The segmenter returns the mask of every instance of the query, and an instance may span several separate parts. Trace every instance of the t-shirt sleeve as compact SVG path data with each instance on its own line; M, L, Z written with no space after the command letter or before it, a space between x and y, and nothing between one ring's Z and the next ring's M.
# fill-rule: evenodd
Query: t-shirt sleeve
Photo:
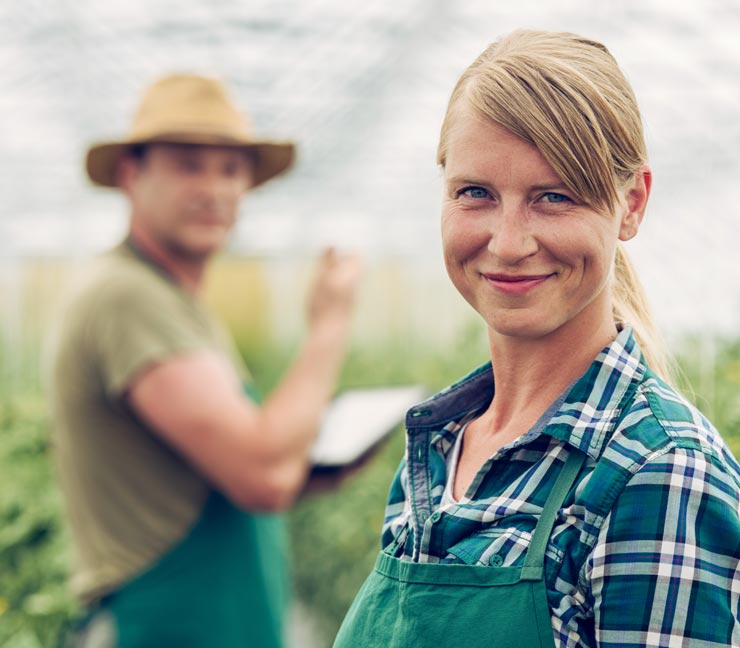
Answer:
M149 366L179 355L207 348L208 343L192 312L188 312L187 304L169 287L155 280L133 280L129 281L118 281L101 295L93 307L88 329L93 349L105 391L112 397L119 397L129 388L136 376Z

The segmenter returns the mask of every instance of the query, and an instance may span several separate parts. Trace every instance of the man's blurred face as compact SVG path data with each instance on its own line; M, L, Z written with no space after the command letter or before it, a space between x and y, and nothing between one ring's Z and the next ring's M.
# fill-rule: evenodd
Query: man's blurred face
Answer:
M176 258L192 260L204 260L217 251L224 245L235 223L240 199L252 184L252 162L242 150L224 146L173 144L157 144L148 145L140 160L128 160L129 170L124 175L123 187L132 202L132 227L144 233L166 253Z

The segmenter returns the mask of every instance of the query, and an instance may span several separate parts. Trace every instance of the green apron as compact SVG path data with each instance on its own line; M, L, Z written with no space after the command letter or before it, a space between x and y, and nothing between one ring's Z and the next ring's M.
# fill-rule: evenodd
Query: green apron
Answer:
M82 639L70 644L89 648L282 648L284 614L289 600L288 548L283 517L276 514L254 514L240 510L218 491L211 491L198 520L188 534L153 565L100 601L84 623ZM258 402L258 396L253 386L247 383L243 389L249 397Z
M150 568L101 602L101 611L112 615L115 627L115 648L134 648L174 646L181 648L281 648L283 615L287 600L286 540L281 517L274 515L256 515L240 511L215 490L209 497L199 520L188 536Z
M407 648L437 648L441 646L464 646L468 648L551 648L555 646L544 576L545 552L558 511L575 481L586 455L572 450L547 500L535 529L523 565L508 567L421 563L403 561L393 556L397 545L392 545L379 555L374 570L360 590L345 619L334 643L334 648Z

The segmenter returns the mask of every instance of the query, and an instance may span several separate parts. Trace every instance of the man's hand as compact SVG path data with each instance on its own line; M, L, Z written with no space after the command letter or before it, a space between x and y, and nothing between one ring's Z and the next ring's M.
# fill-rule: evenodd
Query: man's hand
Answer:
M307 316L309 328L313 329L326 324L346 324L352 314L355 297L362 274L363 266L361 259L358 255L339 254L332 248L327 248L319 260L315 278L307 298Z

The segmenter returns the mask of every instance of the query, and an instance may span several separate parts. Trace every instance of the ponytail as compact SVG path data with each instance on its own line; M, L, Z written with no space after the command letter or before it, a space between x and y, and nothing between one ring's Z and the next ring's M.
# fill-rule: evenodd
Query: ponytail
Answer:
M676 376L675 365L653 320L645 293L634 268L621 242L618 242L616 251L613 290L613 314L615 322L628 324L632 327L647 363L655 373L668 383L673 383Z

